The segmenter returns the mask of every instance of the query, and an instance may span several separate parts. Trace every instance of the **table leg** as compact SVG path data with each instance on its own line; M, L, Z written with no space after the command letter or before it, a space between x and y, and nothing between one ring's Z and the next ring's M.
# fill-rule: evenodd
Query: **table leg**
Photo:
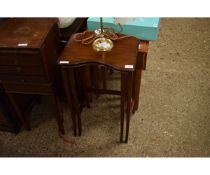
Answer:
M142 69L145 70L146 70L146 66L147 58L147 54L146 51L143 55L143 65Z
M73 128L74 134L75 137L77 134L77 130L75 111L73 106L73 102L72 97L70 91L68 76L68 72L67 72L66 68L62 67L61 69L63 81L65 90L67 96L67 100L69 105L71 114Z
M92 68L93 72L91 73L93 73L92 78L92 82L93 86L97 89L99 89L100 85L100 77L99 79L100 70L98 69L100 69L98 65L93 65ZM97 97L99 97L99 93L95 92L97 93L95 93Z
M30 130L31 130L29 123L27 121L24 117L19 109L18 105L16 103L12 93L7 93L9 99L16 113L18 118L22 124L25 129L29 131Z
M147 54L145 53L139 52L141 53L138 53L136 68L134 72L133 90L133 96L132 94L134 101L134 105L132 111L134 114L136 110L138 110L139 103L140 89L141 81L142 69L145 68L146 64L145 57L146 59Z
M61 111L61 108L59 100L57 95L49 95L49 98L52 104L52 106L54 109L56 114L56 118L59 129L59 134L63 134L61 135L65 134L65 132L63 124L63 115Z
M71 89L70 87L71 98L72 97L73 108L76 114L76 122L78 129L78 136L81 136L82 132L81 114L81 110L82 106L81 100L79 98L80 94L81 93L77 91L79 87L78 88L77 83L75 78L75 74L77 71L77 67L76 69L72 68L68 68L68 72L70 85ZM87 95L87 104L88 106L89 102L87 90L85 90L85 95Z
M89 109L90 107L90 100L89 100L91 97L91 95L89 94L87 89L90 88L91 88L91 80L90 71L90 67L88 66L83 66L82 69L82 83L85 99L86 105Z
M101 69L101 77L103 89L106 89L107 88L106 81L106 76L107 68L102 66Z
M135 82L133 86L134 87L133 91L134 89L133 93L134 105L132 111L134 114L137 109L138 111L139 101L140 92L141 78L142 70L136 70L134 74L134 78L136 80L134 80Z
M133 76L133 72L128 72L127 75L127 81L125 82L127 85L127 94L126 98L127 96L126 102L127 100L126 115L126 130L125 143L129 142L128 141L129 130L130 120L131 111L132 99L132 92Z
M128 142L129 128L130 122L130 118L132 107L131 109L132 103L132 96L133 78L133 72L121 72L121 127L120 140L121 144L123 142L127 143ZM123 136L124 124L125 123L126 132L125 135L125 140L123 140ZM125 111L127 112L126 113L126 119L124 116ZM126 110L125 109L125 105L126 106Z
M121 114L120 129L120 140L121 144L123 141L123 137L124 123L124 115L125 109L124 111L125 101L125 76L124 74L126 73L122 72L121 73Z

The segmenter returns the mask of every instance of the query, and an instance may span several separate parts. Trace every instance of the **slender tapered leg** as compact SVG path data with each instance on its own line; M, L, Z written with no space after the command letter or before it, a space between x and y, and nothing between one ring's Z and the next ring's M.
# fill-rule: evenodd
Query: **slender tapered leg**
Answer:
M49 95L50 102L52 103L52 106L55 111L56 115L56 118L59 129L59 133L63 135L64 133L65 135L65 132L63 124L63 116L61 110L60 103L58 97L55 95Z
M71 89L70 87L70 92L72 99L72 103L76 116L76 123L78 130L78 136L81 136L82 132L81 114L81 109L80 109L82 106L80 98L80 93L82 92L78 92L78 88L80 88L76 85L78 85L75 78L75 72L78 76L78 69L70 68L69 67L68 72L70 85ZM85 91L84 94L88 96L85 97L85 101L87 102L87 106L89 103L88 94L87 91ZM81 77L81 71L79 71ZM82 71L83 73L83 70Z
M91 88L91 80L90 71L90 67L88 66L83 66L82 69L82 76L81 74L82 78L82 84L85 97L86 106L89 108L90 108L90 100L88 99L92 98L89 96L91 96L88 92L88 88Z
M78 135L77 134L76 120L75 111L74 109L72 97L70 91L68 76L66 68L62 67L61 69L63 81L66 94L68 102L70 109L72 121L74 136Z
M136 70L135 73L134 77L135 81L134 86L134 93L133 91L134 95L134 104L132 112L135 113L136 110L138 110L139 102L140 91L141 77L142 70Z
M18 118L25 129L29 131L30 130L31 130L30 126L26 119L24 117L15 101L15 100L12 93L7 93L9 99L16 113Z
M143 65L142 69L145 70L146 70L146 66L147 58L147 53L145 51L143 59Z
M77 114L78 124L78 136L81 136L82 132L82 126L81 117L81 113L79 113Z
M99 89L100 85L99 87L100 81L99 76L100 72L99 67L98 65L94 65L93 67L92 65L93 73L92 78L92 82L93 86L97 89ZM98 98L100 94L97 92L95 93Z
M121 72L121 114L120 129L120 141L122 144L123 140L123 136L124 124L124 115L125 109L124 111L125 101L125 77L124 72Z
M107 88L106 81L106 74L107 68L102 66L101 69L101 76L103 89L106 89Z
M126 102L127 100L126 115L126 130L125 143L129 142L128 141L129 130L130 124L131 107L132 103L132 88L133 78L133 74L132 72L128 72L127 75L127 82L126 80L127 88L127 94L126 98L127 96Z
M138 111L139 101L140 92L141 78L142 70L145 65L144 65L146 61L145 62L146 57L145 59L146 55L147 57L146 53L138 53L137 64L136 63L136 68L134 72L133 90L133 96L132 94L134 101L134 103L132 111L134 114L137 109Z

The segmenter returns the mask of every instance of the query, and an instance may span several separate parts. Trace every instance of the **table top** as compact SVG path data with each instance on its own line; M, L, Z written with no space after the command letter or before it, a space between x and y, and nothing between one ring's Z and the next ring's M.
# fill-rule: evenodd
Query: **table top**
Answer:
M92 44L85 45L78 42L74 41L74 34L69 41L61 54L59 58L59 62L58 63L63 66L80 66L86 64L101 64L107 66L109 66L117 70L125 70L134 71L135 69L136 62L138 50L139 40L134 37L130 37L119 40L113 41L114 45L114 46L111 51L105 52L98 52L93 50L92 45ZM91 31L90 34L92 33Z
M0 28L0 48L40 48L42 45L45 39L53 24L56 23L57 19L53 18L11 18L1 23Z

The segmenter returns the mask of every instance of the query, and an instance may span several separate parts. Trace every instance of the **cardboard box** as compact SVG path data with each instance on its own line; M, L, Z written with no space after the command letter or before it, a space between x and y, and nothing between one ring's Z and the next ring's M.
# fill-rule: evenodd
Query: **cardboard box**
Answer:
M144 40L157 40L158 36L159 27L159 23L160 19L158 18L143 18L139 17L132 20L131 20L122 25L123 29L122 33L126 35L134 36L135 37ZM87 26L89 31L93 31L100 28L100 18L94 18L90 17L92 18L88 18L87 22ZM114 18L103 18L103 26L106 27L112 27L117 34L120 30L120 26L115 22Z

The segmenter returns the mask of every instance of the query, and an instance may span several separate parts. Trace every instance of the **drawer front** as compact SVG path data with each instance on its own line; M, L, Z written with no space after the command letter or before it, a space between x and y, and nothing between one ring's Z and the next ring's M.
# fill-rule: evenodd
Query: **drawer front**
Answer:
M21 66L23 67L19 66L0 66L0 74L9 74L13 75L11 74L20 75L44 75L43 67L41 66Z
M6 82L21 83L45 83L47 81L45 76L32 76L16 75L8 75L0 74L0 81L4 82L2 83Z
M52 90L51 84L47 84L45 83L41 84L33 83L4 83L4 88L6 92L12 93L16 93L33 94L39 94L39 95L41 94L46 95L54 93L53 88Z
M30 52L26 54L24 53L10 53L10 52L8 53L0 51L0 65L5 66L9 65L10 66L35 66L42 65L41 54L40 56L39 52L34 52L30 53Z

